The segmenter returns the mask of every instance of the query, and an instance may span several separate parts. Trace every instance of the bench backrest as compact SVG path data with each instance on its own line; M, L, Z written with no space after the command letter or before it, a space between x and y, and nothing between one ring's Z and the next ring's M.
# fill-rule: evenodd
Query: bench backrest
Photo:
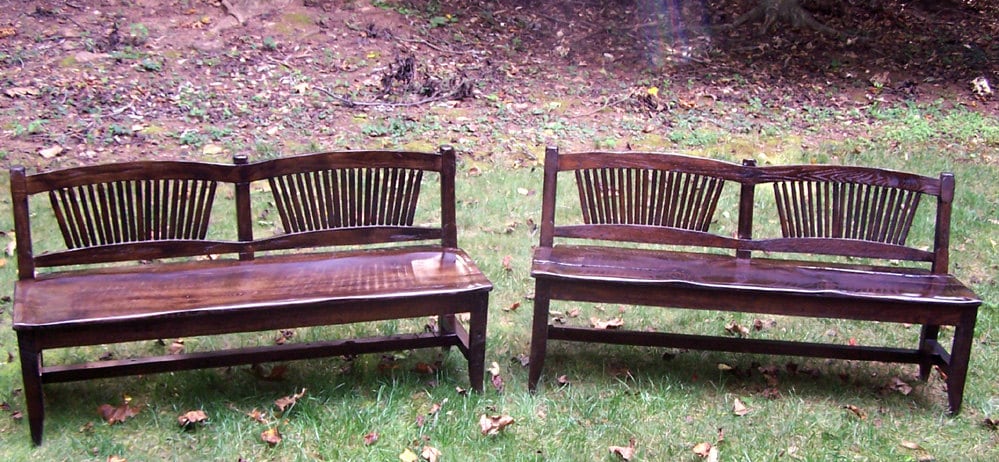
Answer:
M445 247L457 247L454 188L455 154L451 147L442 147L439 153L388 151L359 151L327 152L248 163L245 157L237 156L233 165L178 161L143 161L81 167L28 175L22 167L13 167L10 172L20 279L33 278L37 268L236 253L243 259L253 258L255 252L335 246L435 240ZM441 195L440 226L414 225L422 181L427 172L439 174ZM252 228L256 215L251 198L251 189L269 191L283 230L273 236L255 237ZM32 233L55 233L55 229L32 229L33 213L40 210L51 214L65 247L34 255ZM229 237L214 237L209 228L219 221L219 213L234 213L237 229L229 231ZM232 208L219 207L215 200L224 184L233 189ZM47 196L49 207L33 210L29 204L35 196Z
M556 237L728 249L741 258L751 258L753 252L778 252L930 262L933 272L947 273L950 212L954 186L953 175L946 173L934 178L875 168L811 165L758 167L751 159L739 164L672 153L628 152L623 153L595 152L560 154L556 148L547 148L545 163L541 234L541 245L551 247ZM923 196L931 196L937 201L933 249L928 251L906 243ZM575 181L581 223L555 223L558 172L567 172ZM738 208L728 211L737 218L734 232L727 235L712 231L723 190L731 189L738 198ZM759 230L758 188L770 191L776 217L763 217L779 222L780 235L753 237Z

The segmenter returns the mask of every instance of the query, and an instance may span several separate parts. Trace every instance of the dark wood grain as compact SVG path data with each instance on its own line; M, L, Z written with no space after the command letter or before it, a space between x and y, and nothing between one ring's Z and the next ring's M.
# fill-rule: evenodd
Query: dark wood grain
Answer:
M32 440L40 445L44 415L43 383L414 348L455 347L467 358L471 388L482 391L488 300L491 284L467 254L457 247L455 216L455 150L445 146L439 153L384 151L327 152L251 163L245 156L236 156L232 166L191 162L138 162L84 167L29 175L21 168L11 168L11 186L18 246L19 279L15 285L13 326L16 330ZM401 319L437 316L439 331L250 348L72 364L43 364L42 353L47 349L133 341ZM440 225L414 225L424 177L441 182ZM253 219L263 212L255 209L250 191L268 191L283 229L272 235L255 236ZM221 221L211 213L223 207L214 203L220 185L232 184L234 228L226 233L209 232ZM47 198L57 230L33 229L32 196ZM32 232L61 234L66 246L36 255ZM468 313L467 329L457 319L458 313Z
M668 153L559 153L555 147L546 150L540 244L534 253L531 275L535 278L534 311L528 387L535 391L543 370L548 339L805 356L918 364L924 380L934 366L946 373L949 409L956 414L961 406L979 300L976 294L948 272L950 220L954 186L953 175L943 173L939 179L877 168L819 165L758 167L751 159L741 165ZM917 324L923 325L916 348L877 347L713 337L664 332L575 328L548 323L552 301L574 301ZM722 235L712 229L722 191L729 182L738 187L737 204L727 212L737 215L736 235ZM928 204L937 208L931 251L908 242L919 206ZM576 183L576 204L556 206L559 175ZM942 325L955 326L955 336L949 353L937 340ZM560 222L555 212L572 209L577 204L583 219ZM759 207L757 197L769 189L776 207ZM777 233L760 230L768 221L780 224ZM836 264L818 256L846 257ZM596 243L579 245L580 238ZM898 266L899 261L911 262L912 266Z

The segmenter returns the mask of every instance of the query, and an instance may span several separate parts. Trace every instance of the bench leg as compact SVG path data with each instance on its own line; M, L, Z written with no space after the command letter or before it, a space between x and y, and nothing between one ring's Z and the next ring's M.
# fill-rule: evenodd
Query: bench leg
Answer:
M954 415L959 413L962 403L974 334L977 314L977 309L962 312L961 321L956 327L952 347L947 381L948 397L950 412Z
M548 284L540 280L536 282L534 300L534 312L530 353L528 388L530 392L535 392L543 369L547 349L550 296Z
M486 331L488 312L488 293L484 293L477 301L470 311L469 326L469 353L468 364L470 385L474 391L481 393L483 390L483 383L485 371L485 359Z
M19 352L21 365L24 395L27 409L29 425L32 440L35 445L40 445L42 440L44 413L44 405L40 370L42 354L37 350L33 335L18 333Z
M438 328L440 336L445 336L453 334L457 331L456 327L457 321L455 314L445 314L443 315L438 315ZM452 349L450 345L442 347L443 353L448 353Z
M919 364L919 378L924 381L927 380L932 370L933 363L930 357L935 353L926 343L930 341L936 341L938 337L940 326L927 324L922 326L919 341L919 349L923 356Z

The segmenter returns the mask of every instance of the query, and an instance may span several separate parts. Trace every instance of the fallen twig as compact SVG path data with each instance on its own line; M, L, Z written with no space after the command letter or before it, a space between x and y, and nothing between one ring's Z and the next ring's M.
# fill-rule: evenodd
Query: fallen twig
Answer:
M345 107L411 107L450 99L455 96L455 92L453 92L417 101L405 103L397 103L373 101L355 101L345 97L336 94L322 87L316 86L315 88L329 96Z

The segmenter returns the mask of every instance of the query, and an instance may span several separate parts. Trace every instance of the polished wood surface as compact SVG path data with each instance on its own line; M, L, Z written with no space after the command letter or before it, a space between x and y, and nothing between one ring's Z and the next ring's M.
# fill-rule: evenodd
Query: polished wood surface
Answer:
M468 255L458 247L455 220L455 150L445 147L438 153L390 151L329 152L255 162L237 155L233 165L164 161L97 165L29 175L23 168L11 168L11 187L15 218L19 279L15 285L13 326L17 334L32 441L40 445L44 410L42 384L48 383L199 368L431 347L456 347L467 358L470 387L482 391L489 282ZM438 330L357 338L69 364L44 364L42 352L47 349L133 341L411 318L437 316ZM440 184L440 208L428 217L415 217L423 180L436 179ZM254 236L254 221L270 203L282 229L271 235ZM36 254L33 235L62 235L64 246ZM223 188L234 193L231 209L215 203ZM235 229L214 230L229 212ZM254 190L270 195L265 202L250 200ZM56 229L45 229L44 213L50 213ZM459 313L468 313L467 328L456 320Z
M655 285L666 291L670 286L687 285L711 289L738 291L788 293L854 299L888 300L945 307L951 305L977 306L981 300L952 275L942 275L923 270L854 265L840 265L824 262L756 258L741 259L728 255L625 248L604 246L582 246L560 245L553 248L540 248L535 251L531 275L537 278L554 278Z
M17 282L13 323L17 329L23 330L61 325L105 323L109 324L141 317L168 319L179 316L193 316L210 311L226 312L255 307L364 299L430 296L490 289L490 283L462 250L425 247L415 248L285 255L262 257L251 261L221 260L109 268L98 270L63 272ZM276 318L284 317L278 308L271 312Z
M560 154L556 148L546 150L540 244L535 251L531 271L535 284L529 388L535 390L542 376L548 339L806 356L919 364L923 379L935 365L946 374L949 408L956 413L960 409L980 298L948 271L950 219L954 186L953 176L945 173L935 178L876 168L818 165L758 167L751 159L739 164L669 153L622 153L592 152ZM704 309L810 317L921 324L920 340L914 348L875 347L705 336L676 333L560 326L549 323L549 310L553 300L629 304L669 308ZM936 207L931 246L908 242L920 205ZM737 204L724 212L735 217L736 231L712 231L723 191L736 195ZM576 203L558 205L557 182L564 179L576 182ZM955 326L950 352L937 339L941 325ZM766 208L757 202L769 192L774 205ZM839 257L839 263L828 262L829 256ZM574 209L581 218L567 218ZM775 222L776 232L765 227Z

